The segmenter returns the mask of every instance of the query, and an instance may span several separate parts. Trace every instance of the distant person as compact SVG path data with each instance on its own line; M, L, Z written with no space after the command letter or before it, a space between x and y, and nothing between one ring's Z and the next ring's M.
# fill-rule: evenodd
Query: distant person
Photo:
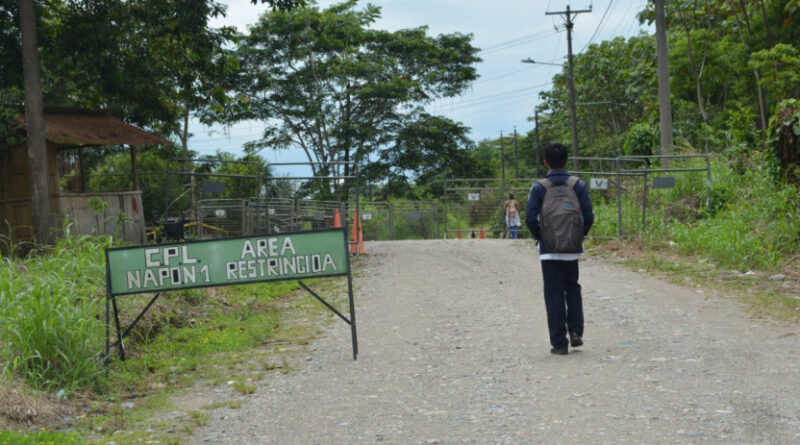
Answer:
M517 229L520 225L520 203L515 199L513 194L510 194L508 200L504 204L503 209L505 216L505 221L509 231L509 236L513 239L517 239Z
M575 347L583 346L584 320L578 262L580 256L583 251L582 242L592 226L594 218L591 201L585 183L565 170L568 156L566 147L560 143L551 143L545 149L545 164L549 170L545 178L534 183L531 189L526 208L526 224L538 243L544 286L544 295L552 354L568 355L568 346Z

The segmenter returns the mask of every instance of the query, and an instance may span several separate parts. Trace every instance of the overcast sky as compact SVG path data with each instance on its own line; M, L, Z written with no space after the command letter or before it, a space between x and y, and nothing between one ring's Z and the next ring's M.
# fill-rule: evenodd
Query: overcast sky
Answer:
M530 58L536 61L559 64L566 60L567 40L564 14L546 16L546 12L565 11L568 4L572 10L593 9L591 13L574 14L573 53L580 53L589 44L619 36L629 37L643 30L651 34L654 29L639 25L635 15L645 7L647 0L492 0L375 0L368 2L381 7L381 17L373 26L377 29L395 30L428 25L430 35L456 32L473 34L473 45L483 50L479 55L483 61L476 66L480 77L462 96L437 102L427 110L461 122L471 129L470 137L476 141L513 133L515 128L521 134L533 129L533 123L528 121L538 100L538 92L549 89L552 76L561 69L553 65L521 63L522 59ZM263 125L258 122L237 123L224 134L219 128L208 128L196 123L191 128L190 148L203 155L219 150L240 155L245 142L259 138ZM226 18L212 22L214 26L235 26L243 33L267 8L263 5L252 5L250 0L219 0L229 6ZM270 162L300 162L306 159L296 150L261 154ZM324 8L339 1L319 0L319 5ZM359 5L365 5L368 1L360 0Z

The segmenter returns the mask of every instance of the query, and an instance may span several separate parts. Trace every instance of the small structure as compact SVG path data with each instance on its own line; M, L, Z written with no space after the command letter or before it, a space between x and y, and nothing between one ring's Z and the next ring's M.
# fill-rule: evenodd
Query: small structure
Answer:
M111 234L137 244L145 243L145 223L136 167L136 147L144 145L169 144L167 140L141 130L107 114L70 110L56 110L46 109L45 114L45 127L51 202L54 217L53 228L60 228L65 217L72 223L71 232L78 234ZM32 240L33 234L30 172L26 145L4 148L0 140L0 240L5 239L16 243ZM84 149L94 146L128 146L131 154L133 180L130 190L107 192L86 192L86 173L83 159ZM8 244L0 241L0 252L7 254ZM24 129L24 114L19 120Z

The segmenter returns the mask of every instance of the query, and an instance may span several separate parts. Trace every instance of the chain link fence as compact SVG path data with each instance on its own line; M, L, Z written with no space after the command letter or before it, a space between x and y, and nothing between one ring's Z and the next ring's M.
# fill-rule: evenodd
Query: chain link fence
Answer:
M684 216L686 212L705 207L711 210L711 175L710 160L707 155L676 155L608 158L576 158L578 170L569 172L582 179L587 185L594 209L595 221L589 238L621 238L642 235L648 228L648 219ZM503 238L508 236L502 205L512 193L522 206L521 223L517 237L531 237L525 225L525 207L530 189L538 179L450 179L445 182L444 208L446 237L482 237Z
M360 206L363 235L365 240L394 240L417 239L435 239L440 237L439 210L438 201L396 201L394 202L363 202Z
M579 170L570 172L586 182L594 206L595 222L591 234L595 239L640 236L656 218L686 217L685 213L703 208L703 199L710 208L711 169L708 155L677 155L665 157L576 158ZM436 201L359 202L358 207L364 240L385 240L455 238L507 238L510 230L506 225L502 206L512 193L521 205L521 225L516 233L519 238L531 237L525 225L525 207L530 189L537 179L448 179L445 183L443 200ZM196 221L184 221L185 236L205 238L316 230L334 227L337 214L342 225L352 227L357 203L325 200L256 197L248 199L202 199L197 202Z
M509 229L506 225L503 205L512 193L520 203L521 209L520 217L521 225L517 231L517 238L524 238L529 237L529 232L524 228L525 212L525 206L530 188L536 179L510 179L505 181L496 179L450 179L445 182L444 201L446 219L445 230L447 238L470 237L505 238L509 236Z

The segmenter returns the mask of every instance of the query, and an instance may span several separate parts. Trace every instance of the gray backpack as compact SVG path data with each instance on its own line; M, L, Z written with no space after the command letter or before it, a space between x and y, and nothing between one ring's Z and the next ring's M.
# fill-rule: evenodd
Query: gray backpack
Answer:
M556 185L546 178L538 181L546 190L541 209L540 218L542 239L548 252L553 253L578 253L582 251L582 244L584 237L584 222L580 202L574 190L574 186L578 182L578 178L571 175L565 183Z

